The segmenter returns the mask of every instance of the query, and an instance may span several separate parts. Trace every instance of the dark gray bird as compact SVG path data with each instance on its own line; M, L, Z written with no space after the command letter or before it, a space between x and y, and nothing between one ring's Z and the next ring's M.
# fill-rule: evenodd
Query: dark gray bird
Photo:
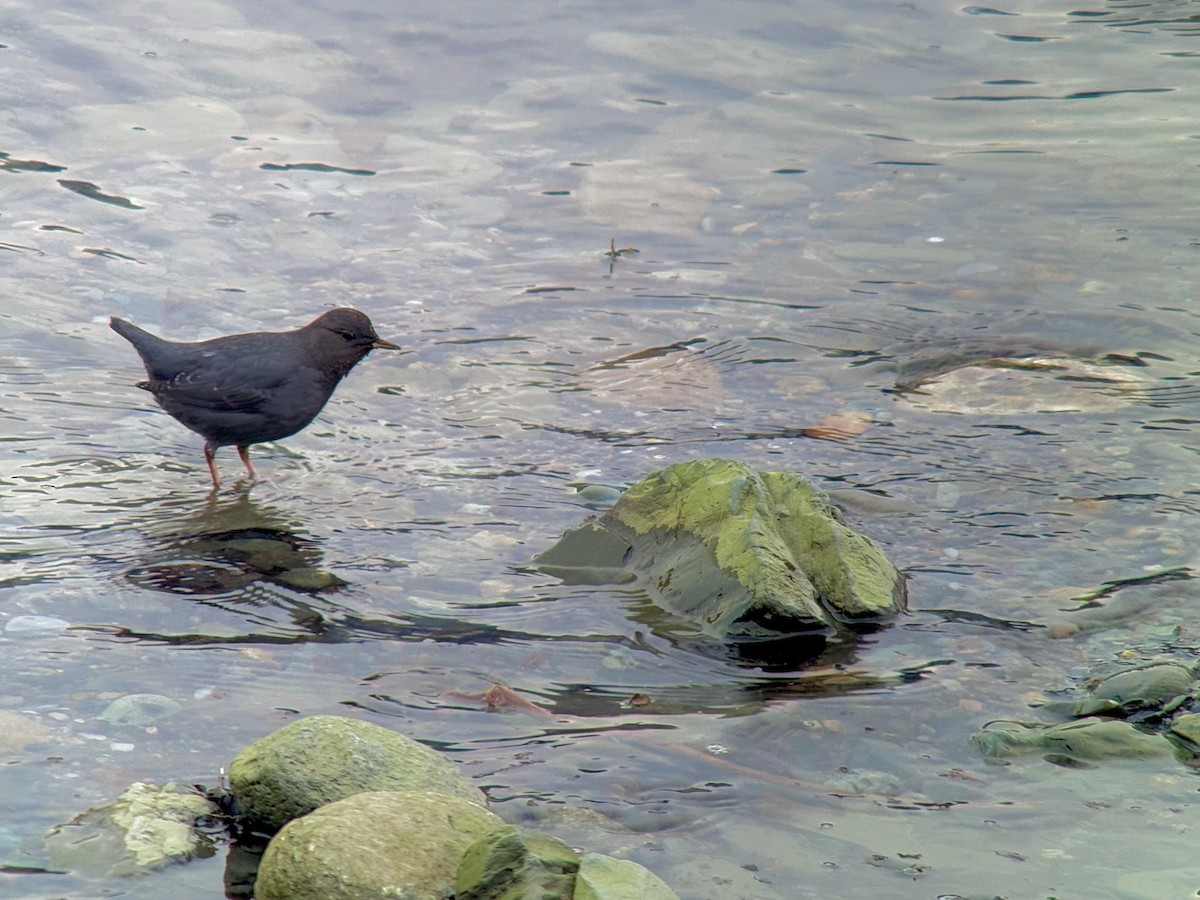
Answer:
M152 393L160 406L180 423L205 438L204 454L216 489L221 483L214 456L217 447L235 445L251 479L258 477L248 455L249 445L286 438L305 428L321 410L339 383L373 349L401 349L378 336L366 314L351 308L337 308L324 313L308 325L292 331L237 334L200 342L173 342L158 337L118 317L110 318L110 327L133 344L145 364L149 379L136 385Z

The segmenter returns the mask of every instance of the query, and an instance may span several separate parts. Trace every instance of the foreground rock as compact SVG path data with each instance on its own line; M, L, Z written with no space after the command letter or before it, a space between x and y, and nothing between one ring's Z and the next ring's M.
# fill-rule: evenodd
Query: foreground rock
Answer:
M573 583L619 583L637 578L659 605L693 622L711 637L742 639L769 639L796 632L844 630L848 625L881 621L904 609L906 595L904 579L874 542L848 527L828 497L803 478L787 473L760 473L732 460L710 459L668 466L628 490L603 517L589 519L536 559L543 569Z
M379 726L334 716L319 716L297 721L249 747L237 758L229 774L235 800L259 822L280 820L292 810L312 807L284 824L265 849L253 888L256 900L375 900L388 896L417 900L510 900L679 900L662 881L638 864L593 855L581 859L570 847L554 837L506 825L484 807L482 794L436 752ZM415 789L355 788L362 785L419 782L429 786Z
M485 802L483 795L448 759L421 743L374 724L336 716L312 716L293 723L250 745L232 763L229 774L230 789L245 814L254 824L272 830L328 804L368 791L432 791L482 806Z
M195 792L169 784L161 787L138 783L133 785L115 802L107 806L90 810L51 830L44 839L48 855L56 867L96 877L124 876L141 874L198 857L212 857L216 851L214 822L222 814L214 803Z
M526 897L533 897L539 900L573 900L575 889L575 875L580 865L580 858L571 848L556 838L506 825L493 829L468 848L458 868L454 888L454 900L519 900Z
M384 792L362 793L328 805L286 825L271 841L260 865L255 890L256 900L375 900L388 896L416 900L443 900L446 888L453 884L457 867L467 847L489 830L503 823L496 816L471 801L430 792Z
M620 860L598 854L588 854L582 859L572 900L678 900L677 894L664 882L648 870L630 861Z
M47 853L59 868L99 878L136 875L195 858L213 856L227 837L223 825L240 821L226 863L226 896L265 900L379 900L385 896L413 900L633 900L679 900L655 875L634 863L589 854L582 861L574 850L552 836L509 826L485 808L482 794L437 752L386 729L342 717L320 716L300 720L253 744L240 755L232 768L233 793L215 792L216 800L172 786L135 785L115 804L85 813L46 836ZM258 827L282 823L259 859L262 834L239 819ZM429 784L429 789L376 790L370 784ZM230 812L245 808L249 816Z
M1045 711L1072 717L1073 721L1056 724L991 721L971 738L984 757L993 761L1005 761L1036 753L1049 762L1067 766L1116 759L1139 760L1171 757L1194 766L1200 758L1200 717L1193 709L1197 702L1196 667L1173 660L1159 660L1125 668L1099 679L1087 686L1086 696L1077 701L1046 704Z
M1088 717L1073 722L1051 725L1005 721L990 722L972 737L972 741L984 757L993 761L1004 761L1031 754L1041 755L1046 761L1066 766L1107 760L1169 758L1174 754L1174 745L1162 735L1142 732L1127 722Z
M1195 692L1195 672L1192 667L1175 662L1161 662L1137 666L1105 677L1091 688L1088 697L1078 703L1074 712L1075 716L1104 715L1126 718L1148 710L1165 713L1171 712Z
M635 863L593 853L581 857L557 838L507 825L493 829L468 848L459 867L454 887L454 900L679 900L678 895L650 871Z

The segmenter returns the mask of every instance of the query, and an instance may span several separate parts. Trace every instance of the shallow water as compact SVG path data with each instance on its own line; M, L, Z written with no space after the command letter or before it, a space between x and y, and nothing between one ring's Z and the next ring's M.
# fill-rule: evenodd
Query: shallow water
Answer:
M1195 776L1172 762L1067 771L1038 761L987 767L967 741L990 718L1039 718L1029 704L1120 658L1194 653L1189 580L1125 589L1129 615L1060 641L1048 635L1099 584L1192 563L1197 408L1195 29L1189 4L979 7L950 4L408 4L402 13L337 0L308 4L11 4L0 56L8 113L0 127L0 291L0 568L3 752L0 863L39 866L39 834L137 780L212 784L241 746L300 715L339 712L380 722L447 750L487 789L501 817L544 824L578 846L636 858L689 898L967 895L1160 898L1194 892ZM635 587L567 587L528 568L529 559L590 512L579 485L626 486L665 464L707 455L805 474L828 488L869 488L905 502L900 513L852 507L848 515L910 572L910 613L893 626L790 672L755 668L651 611ZM199 441L147 402L133 351L106 328L113 313L178 340L301 325L330 304L361 307L404 354L373 353L303 434L253 451L264 480L247 490L231 449L219 454L230 488L210 498ZM105 884L65 875L0 874L0 894L16 897L221 897L220 858L133 883ZM979 345L1050 359L1109 359L1104 369L972 369L938 382L940 355ZM145 692L172 698L182 709L143 724L101 718L113 700ZM504 682L550 713L487 712L470 695ZM324 591L280 576L299 565L345 583Z

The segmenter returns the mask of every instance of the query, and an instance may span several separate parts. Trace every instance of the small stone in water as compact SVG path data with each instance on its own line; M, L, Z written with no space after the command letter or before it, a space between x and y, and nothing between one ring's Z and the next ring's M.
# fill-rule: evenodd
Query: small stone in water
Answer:
M4 630L8 633L59 632L71 626L71 622L54 617L35 615L20 615L14 617L5 624Z
M577 497L589 504L604 504L611 505L623 494L621 490L606 485L590 484L577 489Z
M171 698L155 694L142 693L126 695L113 701L99 717L103 721L113 724L145 727L160 719L178 712L183 708L181 704Z

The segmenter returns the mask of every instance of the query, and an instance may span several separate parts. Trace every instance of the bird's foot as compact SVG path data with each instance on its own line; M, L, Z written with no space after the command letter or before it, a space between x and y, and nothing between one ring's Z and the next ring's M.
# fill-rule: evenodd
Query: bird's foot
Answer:
M219 489L221 482L215 459L216 446L211 444L206 443L204 449L204 456L209 469L213 484L213 493Z
M258 475L249 457L247 446L238 446L237 450L251 480L258 480Z

